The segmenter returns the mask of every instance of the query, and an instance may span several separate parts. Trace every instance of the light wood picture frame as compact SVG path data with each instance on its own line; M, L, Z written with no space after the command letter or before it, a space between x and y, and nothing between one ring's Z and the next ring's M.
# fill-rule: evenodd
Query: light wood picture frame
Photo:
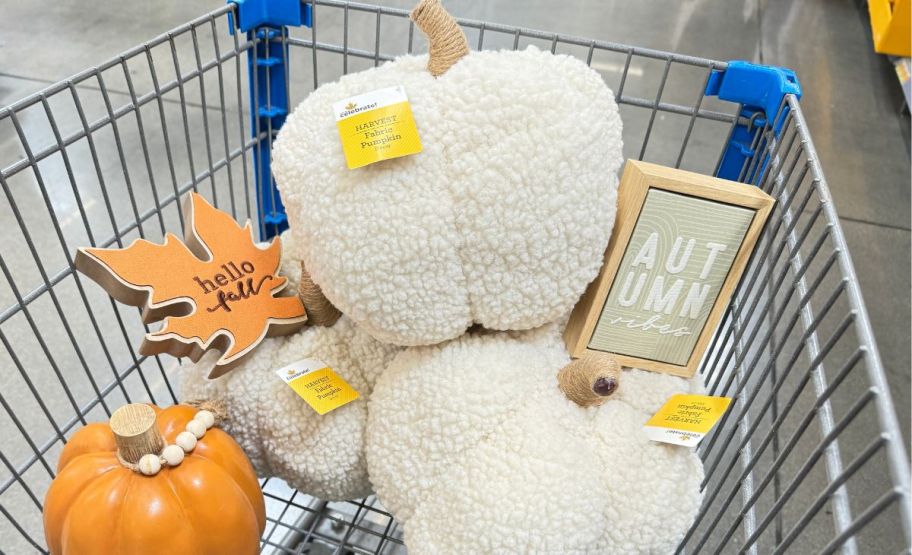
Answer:
M589 286L572 313L563 336L571 356L576 359L588 351L611 353L622 365L687 377L695 373L747 264L776 200L757 187L639 161L627 161L620 184L615 227L600 274Z

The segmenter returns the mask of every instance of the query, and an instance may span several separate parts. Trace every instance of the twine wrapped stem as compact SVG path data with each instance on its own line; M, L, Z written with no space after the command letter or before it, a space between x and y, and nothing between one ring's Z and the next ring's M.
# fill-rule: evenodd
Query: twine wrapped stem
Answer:
M434 77L439 77L469 52L468 42L464 33L454 18L444 9L439 0L421 0L411 13L410 18L428 38L429 46L429 58L427 66L428 70Z
M341 312L326 298L321 289L312 279L302 261L301 266L301 274L298 291L299 296L304 306L308 321L311 325L330 327L341 317Z
M558 385L562 392L572 401L583 407L589 407L601 405L616 392L620 381L621 366L613 357L605 353L595 352L588 352L581 357L572 361L560 370L558 374Z

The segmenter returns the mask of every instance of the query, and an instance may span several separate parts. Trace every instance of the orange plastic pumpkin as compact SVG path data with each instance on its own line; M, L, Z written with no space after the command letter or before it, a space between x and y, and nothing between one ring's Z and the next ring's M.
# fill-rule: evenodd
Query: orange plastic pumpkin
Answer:
M217 428L209 428L176 466L163 465L155 475L147 476L130 467L129 442L137 440L139 433L123 435L113 421L123 409L146 411L149 423L142 434L150 434L158 443L175 444L177 437L198 412L196 408L180 405L162 409L148 405L128 405L113 414L111 424L89 424L75 433L64 448L58 463L58 472L47 493L44 509L44 523L47 545L52 555L191 554L198 555L253 554L258 552L260 537L265 526L265 506L255 472L241 449L228 434ZM153 417L146 406L155 411Z

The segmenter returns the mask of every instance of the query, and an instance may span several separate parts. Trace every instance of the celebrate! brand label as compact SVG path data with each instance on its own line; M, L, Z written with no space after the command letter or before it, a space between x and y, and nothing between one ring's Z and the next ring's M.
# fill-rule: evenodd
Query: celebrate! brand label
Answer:
M690 447L696 446L713 427L726 411L731 401L731 398L688 394L678 394L671 397L665 404L645 425L644 431L650 440Z
M333 108L342 145L348 168L353 169L383 160L391 159L421 152L422 148L417 128L404 88L399 86L378 90L342 100L333 104Z
M327 364L315 359L304 359L276 370L276 374L288 385L319 414L323 415L333 410L359 398L359 394L341 377L332 370Z

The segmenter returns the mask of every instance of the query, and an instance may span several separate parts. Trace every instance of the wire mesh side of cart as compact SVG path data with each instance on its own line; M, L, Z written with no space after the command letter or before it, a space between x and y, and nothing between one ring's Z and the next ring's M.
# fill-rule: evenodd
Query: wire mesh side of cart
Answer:
M312 7L312 27L230 34L237 7L226 6L0 111L0 163L0 219L5 225L0 247L0 385L0 550L11 554L44 551L41 506L63 444L83 423L104 420L122 403L148 400L165 406L180 399L180 376L173 358L141 356L134 350L145 330L137 310L120 305L73 271L72 254L78 245L122 246L140 237L155 241L184 227L179 197L194 189L240 220L248 218L265 227L277 222L266 162L275 130L269 122L286 107L270 105L270 71L282 71L292 106L320 84L427 46L401 10L330 0L319 0ZM771 122L746 121L739 106L704 95L712 74L728 67L722 62L476 21L461 21L474 47L490 49L536 47L578 57L601 73L621 104L626 156L714 174L736 125L761 125L738 178L759 185L779 201L702 368L710 392L736 398L727 417L698 449L706 468L704 508L681 545L681 552L897 552L909 547L908 465L877 352L845 242L797 100L788 95ZM401 529L374 499L326 504L271 478L263 483L269 519L262 550L285 553L402 553ZM248 88L248 65L266 72L265 85ZM279 60L259 57L276 43L281 46Z

